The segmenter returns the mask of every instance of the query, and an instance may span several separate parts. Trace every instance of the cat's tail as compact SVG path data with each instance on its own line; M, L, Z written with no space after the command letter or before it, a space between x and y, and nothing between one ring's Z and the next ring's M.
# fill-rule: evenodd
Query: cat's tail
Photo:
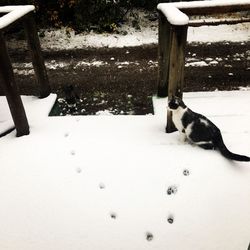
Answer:
M221 134L219 134L216 139L214 143L219 151L220 151L223 156L231 160L239 161L243 161L248 162L250 161L250 157L243 155L235 154L228 150L223 141Z

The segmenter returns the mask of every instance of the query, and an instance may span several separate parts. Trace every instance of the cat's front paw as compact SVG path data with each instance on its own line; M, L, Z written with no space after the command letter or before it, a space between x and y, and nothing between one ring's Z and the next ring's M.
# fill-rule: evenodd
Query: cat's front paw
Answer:
M187 137L185 133L180 133L179 141L182 143L185 143L187 141Z

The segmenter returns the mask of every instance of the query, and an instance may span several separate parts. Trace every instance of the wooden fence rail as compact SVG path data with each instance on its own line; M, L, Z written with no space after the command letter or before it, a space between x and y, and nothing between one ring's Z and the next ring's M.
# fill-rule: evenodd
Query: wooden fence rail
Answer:
M29 127L28 122L22 101L18 91L18 88L14 78L13 70L7 49L4 37L4 31L17 22L23 22L26 35L31 53L33 68L34 66L35 76L40 88L40 98L44 98L48 96L51 92L47 74L43 58L42 56L40 44L33 16L33 12L35 9L35 7L31 5L27 5L23 6L8 6L0 7L0 13L6 14L0 18L0 83L3 90L6 96L7 100L14 123L17 132L16 136L21 136L29 134Z
M221 0L219 1L196 1L190 2L164 3L158 4L157 8L159 12L159 33L158 56L158 97L164 97L168 96L169 101L174 95L182 98L184 81L185 50L187 39L187 34L188 26L216 25L225 24L231 24L250 21L250 17L233 19L231 15L229 19L203 20L190 20L188 16L197 15L205 15L207 16L217 14L225 14L237 12L248 11L250 10L250 0L235 0L234 2L226 0ZM166 132L169 133L176 131L176 129L172 121L172 114L168 110Z

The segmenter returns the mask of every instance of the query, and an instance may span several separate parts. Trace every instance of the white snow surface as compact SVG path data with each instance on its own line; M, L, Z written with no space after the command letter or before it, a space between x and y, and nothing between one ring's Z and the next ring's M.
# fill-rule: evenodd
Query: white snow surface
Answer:
M167 19L169 23L170 23L173 25L187 25L189 21L189 17L184 13L182 12L172 4L158 4L157 9L161 11Z
M31 127L31 135L17 138L14 132L0 139L0 203L0 249L17 250L74 250L78 249L93 250L139 250L168 250L246 250L250 241L250 164L230 161L224 158L216 151L207 151L191 145L180 143L178 133L165 134L166 110L167 99L154 98L155 115L149 116L83 116L49 117L39 114L44 108L52 105L54 101L52 96L42 100L38 108L31 110L26 106L28 117L36 116L36 119L29 119ZM250 155L250 90L245 91L184 93L184 100L190 108L207 116L220 127L226 144L233 152ZM174 191L170 194L166 194L170 186ZM31 97L36 104L37 98Z
M0 5L0 13L8 13L1 17L0 18L0 29L2 29L6 27L17 20L30 12L31 12L35 10L35 7L32 5L22 5L18 6L5 6L1 7Z
M187 41L191 43L192 42L210 43L217 42L221 42L225 41L230 42L249 42L250 40L250 23L242 23L244 24L229 25L209 26L193 27L189 27L188 30Z
M41 117L47 117L51 110L53 106L56 99L56 95L55 94L51 94L50 96L45 99L40 99L36 97L30 96L22 96L22 101L24 105L28 121L32 123L33 121L34 120L41 119ZM11 115L6 97L4 96L0 96L0 108L1 106L0 115L0 134L5 132L13 128L14 128L14 124L12 120Z
M146 27L142 27L140 31L137 31L129 27L123 27L128 33L127 35L117 34L97 34L93 32L87 33L76 34L72 31L69 38L66 34L65 29L46 31L45 33L45 37L40 39L43 50L78 49L80 48L93 47L97 48L106 47L110 48L115 47L126 47L148 45L158 43L158 24L154 22L154 25ZM250 39L250 23L244 23L242 24L228 25L212 26L190 27L188 29L187 41L190 42L206 43L227 41L232 42L248 42ZM13 46L18 46L15 40L13 44L10 40L9 44Z

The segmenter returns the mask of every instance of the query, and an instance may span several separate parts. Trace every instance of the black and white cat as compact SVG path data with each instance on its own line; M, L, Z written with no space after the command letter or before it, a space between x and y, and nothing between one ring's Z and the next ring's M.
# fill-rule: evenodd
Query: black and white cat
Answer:
M224 157L232 160L241 161L250 161L250 157L242 155L235 154L229 151L225 145L220 131L218 127L212 123L209 119L202 115L194 112L187 107L181 99L177 97L174 97L169 101L168 106L169 110L172 111L172 115L173 123L180 133L183 141L188 139L188 141L201 147L205 149L218 149Z

